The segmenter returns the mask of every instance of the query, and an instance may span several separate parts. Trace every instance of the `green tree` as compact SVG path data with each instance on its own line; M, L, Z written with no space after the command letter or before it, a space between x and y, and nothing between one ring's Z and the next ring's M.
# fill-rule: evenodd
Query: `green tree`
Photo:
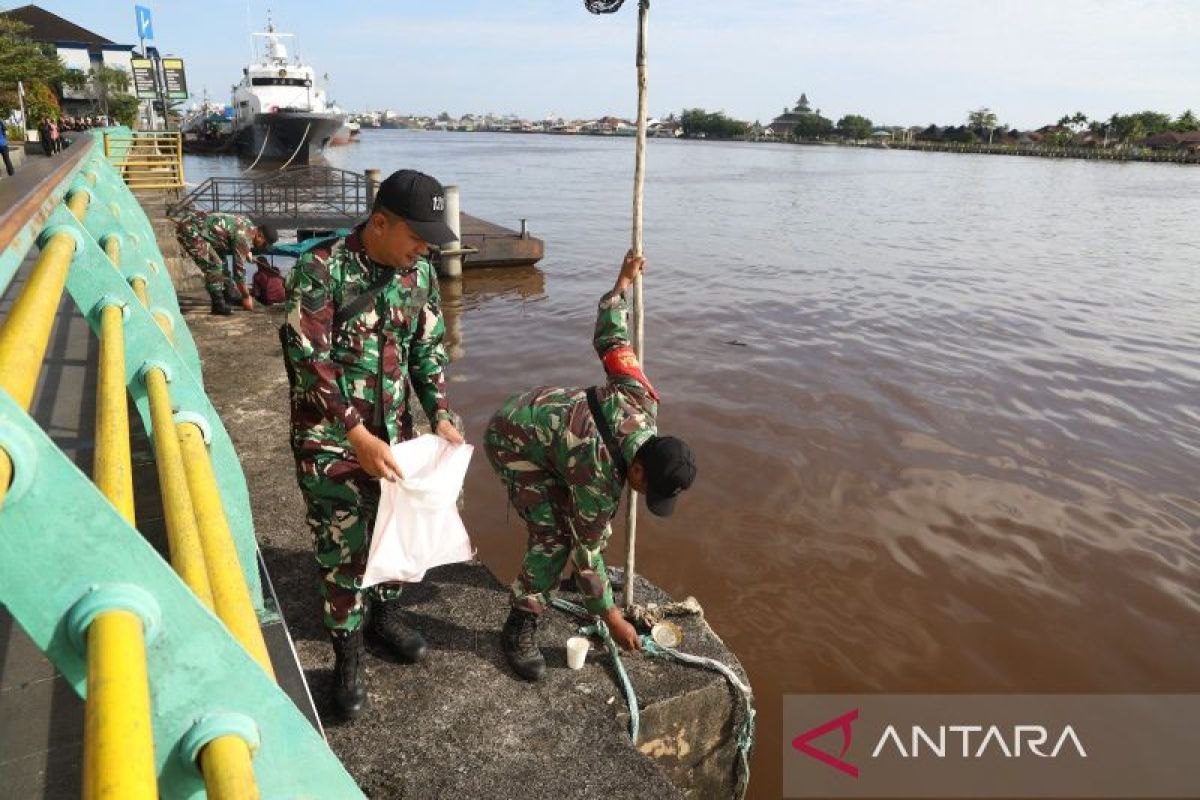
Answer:
M107 116L113 114L111 107L113 102L119 97L128 95L130 80L129 74L123 70L101 65L90 70L88 77L88 84L91 89L98 112ZM134 105L135 111L137 104L136 99Z
M861 140L869 137L873 129L872 121L864 116L851 114L844 116L837 121L836 128L839 134L848 139Z
M18 81L38 81L49 84L63 80L67 71L51 45L36 42L28 38L29 26L12 19L0 16L0 83L14 84Z
M1089 128L1089 119L1083 112L1078 111L1073 115L1065 115L1059 119L1057 124L1062 127L1067 127L1075 133L1080 133Z
M1185 132L1200 129L1200 122L1190 108L1180 115L1172 125L1172 129L1178 132Z
M986 136L988 144L991 144L993 135L998 126L998 116L987 107L981 108L968 112L968 122L967 127L975 134L975 138L969 143L974 143L979 139Z
M968 112L968 127L978 130L991 130L997 127L998 119L996 114L986 107L981 108Z
M140 101L132 95L125 94L115 96L109 99L107 116L110 118L110 122L115 121L120 124L132 128L136 126L137 119L140 106Z
M60 87L64 83L77 86L83 78L79 73L67 70L57 55L52 45L35 42L28 38L29 26L0 15L0 116L7 116L18 106L17 83L23 81L28 95L32 94L35 86ZM50 94L54 113L59 109L52 90ZM26 112L31 120L37 118L28 107ZM48 106L43 104L40 109L48 111Z
M711 112L698 108L684 109L680 118L680 123L685 137L720 138L724 139L744 136L749 128L748 123L732 119L720 111Z
M26 86L25 99L25 104L27 119L27 127L34 128L44 119L49 118L57 119L61 114L61 108L55 92L47 84L40 82L34 82Z
M1129 115L1114 114L1109 121L1110 137L1125 143L1135 143L1149 136L1172 129L1172 122L1169 115L1151 111L1144 111Z
M822 116L818 111L799 114L800 118L793 129L793 138L800 140L809 140L818 139L829 136L834 132L834 125L831 120Z

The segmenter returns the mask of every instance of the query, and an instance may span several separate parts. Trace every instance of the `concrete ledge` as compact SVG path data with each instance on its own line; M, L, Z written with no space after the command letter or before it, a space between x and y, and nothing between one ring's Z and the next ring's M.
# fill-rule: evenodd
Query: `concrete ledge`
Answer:
M204 285L203 275L191 259L183 255L175 237L175 223L166 216L167 207L178 199L178 193L173 191L140 191L134 193L150 220L159 249L163 256L168 273L177 292L181 292L203 289Z
M498 632L508 612L507 591L480 563L451 565L434 571L403 595L410 623L428 638L431 653L422 665L395 665L378 653L368 656L370 709L354 724L338 724L327 700L334 658L321 627L314 563L288 442L286 384L275 331L283 316L278 307L226 317L209 316L207 297L193 292L180 298L204 364L209 395L230 431L250 487L255 524L263 554L332 748L371 798L482 797L559 798L714 798L731 796L735 782L733 728L739 714L738 699L720 674L634 655L624 659L642 705L642 735L639 747L629 740L626 705L606 654L594 648L583 671L573 672L565 667L565 640L576 632L576 621L563 612L548 612L538 636L550 666L546 680L530 685L512 676L502 655ZM685 632L684 651L717 658L742 671L736 660L701 618L674 618ZM668 601L663 592L639 579L639 602Z

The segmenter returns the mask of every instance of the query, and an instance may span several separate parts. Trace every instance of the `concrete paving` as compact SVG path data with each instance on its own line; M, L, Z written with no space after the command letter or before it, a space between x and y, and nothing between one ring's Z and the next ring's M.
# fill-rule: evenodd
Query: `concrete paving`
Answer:
M507 613L507 592L481 563L453 565L436 570L403 594L412 625L425 634L432 652L417 666L394 664L374 653L368 660L370 709L352 724L338 723L326 698L334 659L322 631L311 546L288 443L287 388L276 331L283 318L279 307L236 312L231 318L210 316L205 296L193 292L180 298L205 366L206 386L237 448L249 485L257 534L301 662L325 724L330 745L371 798L493 797L498 798L650 798L730 796L734 779L732 727L736 715L734 694L719 675L633 655L625 660L643 707L641 749L629 740L625 704L606 655L593 650L583 671L567 670L563 643L575 630L575 622L559 611L549 613L540 636L550 667L546 680L530 685L511 676L501 652L498 631ZM738 664L701 618L682 620L689 651ZM667 600L656 588L639 583L639 599Z

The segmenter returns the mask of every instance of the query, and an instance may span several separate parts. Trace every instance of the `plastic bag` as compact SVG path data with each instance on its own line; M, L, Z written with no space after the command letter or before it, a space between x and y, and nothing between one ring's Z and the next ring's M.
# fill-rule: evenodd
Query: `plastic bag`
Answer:
M389 581L416 582L422 580L427 570L440 565L473 559L474 555L466 529L458 513L457 501L474 447L466 444L454 445L437 436L427 434L392 446L392 454L405 478L397 482L381 481L381 495L366 568L360 584L363 588Z

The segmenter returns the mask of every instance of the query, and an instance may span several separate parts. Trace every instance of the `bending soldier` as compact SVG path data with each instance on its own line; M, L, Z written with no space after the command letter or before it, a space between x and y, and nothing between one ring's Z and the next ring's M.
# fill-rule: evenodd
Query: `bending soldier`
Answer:
M445 395L444 368L448 360L442 345L444 330L436 273L426 258L430 243L441 244L456 238L444 221L444 190L434 178L408 169L394 173L381 184L369 219L345 236L321 242L298 259L287 280L286 323L281 330L291 385L291 433L298 480L314 539L324 610L323 619L335 649L334 702L345 717L357 716L368 702L362 661L365 634L403 661L414 662L424 657L425 640L401 621L400 584L382 584L365 591L357 588L365 569L380 492L379 478L394 480L401 476L389 446L415 436L409 408L409 380L436 433L451 442L462 443Z
M589 611L604 618L617 642L627 651L639 647L638 634L615 605L603 553L612 530L608 524L616 511L625 483L646 496L648 510L661 517L672 513L677 495L691 486L696 470L691 450L681 439L656 434L658 395L644 375L630 345L627 332L628 307L624 292L644 267L644 259L627 254L614 288L601 298L593 342L607 375L607 384L586 389L542 387L511 397L491 420L485 434L485 449L490 463L506 487L512 505L526 522L529 538L521 572L511 587L512 608L501 635L507 662L520 677L533 681L543 677L546 662L536 644L537 623L568 559L574 563L576 584Z
M264 250L277 241L278 235L272 226L264 224L256 225L251 219L239 215L189 210L176 224L176 237L181 247L203 272L206 286L212 302L211 314L230 315L230 311L225 293L226 282L230 277L240 296L242 307L248 310L253 308L253 301L245 284L246 262L252 259L253 253ZM226 275L225 256L233 257L232 276Z

